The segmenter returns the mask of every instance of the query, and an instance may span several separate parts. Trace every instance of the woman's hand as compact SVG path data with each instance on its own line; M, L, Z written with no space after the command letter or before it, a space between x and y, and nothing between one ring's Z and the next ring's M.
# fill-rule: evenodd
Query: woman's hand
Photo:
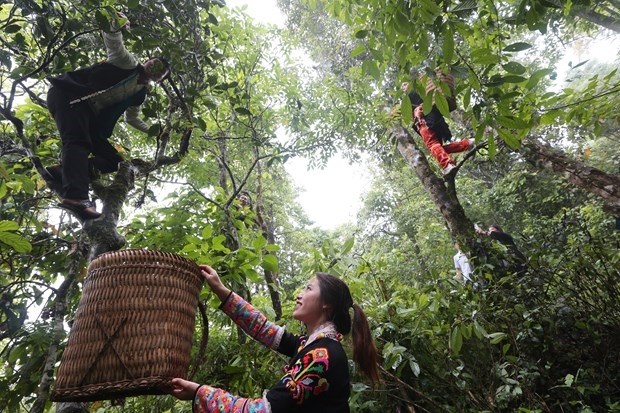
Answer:
M165 388L164 390L175 397L181 400L193 400L197 390L201 386L197 383L193 382L179 378L175 378L170 381L170 386Z
M206 281L212 291L223 301L227 298L231 291L226 287L222 283L217 272L211 267L207 265L200 265L201 274Z

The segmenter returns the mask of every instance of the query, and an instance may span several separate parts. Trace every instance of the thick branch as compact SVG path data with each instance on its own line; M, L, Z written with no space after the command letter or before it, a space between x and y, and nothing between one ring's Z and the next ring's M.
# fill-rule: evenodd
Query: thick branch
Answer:
M600 26L604 27L617 33L620 33L620 21L610 16L603 15L585 7L574 7L575 15L583 19Z
M614 216L620 216L620 176L607 173L601 170L587 166L580 161L570 158L563 153L539 142L532 138L522 140L521 154L527 161L534 165L539 167L561 175L574 185L601 198L606 210Z
M427 161L425 156L417 147L413 139L406 129L399 127L392 127L390 133L397 143L398 150L416 174L429 194L433 202L445 219L452 236L461 239L474 239L473 224L466 215L457 197L454 182L454 175L450 175L446 178L445 182L434 174Z
M72 286L83 265L83 256L79 253L75 253L70 264L67 276L61 285L56 291L56 296L52 305L51 338L46 359L37 392L37 398L32 407L31 412L36 413L43 413L50 394L50 389L54 379L54 368L57 361L60 343L65 335L64 326L64 320L67 309L67 297Z

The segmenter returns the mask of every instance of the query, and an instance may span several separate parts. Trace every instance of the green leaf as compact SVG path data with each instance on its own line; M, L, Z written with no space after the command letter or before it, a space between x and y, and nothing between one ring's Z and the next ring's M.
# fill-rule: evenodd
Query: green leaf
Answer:
M490 135L488 139L488 153L490 158L493 159L496 154L497 150L496 141L494 136L492 135Z
M156 124L154 124L150 126L148 132L147 131L148 136L158 136L160 131L160 125Z
M261 235L260 234L252 243L252 245L257 251L262 250L263 247L267 244L267 240Z
M493 75L490 79L490 81L485 83L486 86L489 87L497 87L502 85L503 83L504 85L504 80L503 76L499 75Z
M430 110L431 112L433 106L433 102L432 98L428 97L426 97L423 102L422 108L423 106L423 112L425 115L430 113Z
M355 392L362 392L370 388L369 386L363 383L352 383L351 388L352 391Z
M472 330L473 328L471 324L467 324L469 325L462 325L460 329L461 333L465 339L470 339L472 335Z
M362 39L368 36L368 30L360 30L355 33L355 38L360 39Z
M454 38L452 30L447 30L444 34L444 41L442 45L443 58L446 63L450 63L452 61L454 54Z
M244 269L243 272L247 279L254 283L258 283L261 282L262 278L260 274L256 271L253 269Z
M412 358L410 358L409 361L409 365L411 370L416 377L418 377L420 373L420 368L418 363Z
M400 33L407 35L410 33L411 23L408 16L403 13L402 11L399 11L394 14L394 20L396 24L396 30Z
M507 338L507 334L506 333L498 332L496 333L492 333L488 335L491 344L497 344Z
M488 48L481 49L477 49L471 52L471 57L473 62L477 64L486 65L495 64L500 62L500 57L495 54Z
M350 56L353 58L354 58L360 55L366 51L366 49L365 45L360 43L350 52Z
M219 25L218 17L211 13L208 13L208 21L214 25Z
M513 116L497 116L497 122L501 125L507 128L516 129L524 129L528 128L528 124L523 120Z
M477 338L480 339L487 336L487 333L485 329L476 321L474 321L473 326L473 331Z
M381 76L379 69L376 62L373 60L365 60L362 65L363 72L371 76L376 80L379 80Z
M520 83L526 81L527 79L521 76L513 75L502 76L503 83L512 83L512 84L516 83Z
M401 104L401 115L402 123L407 126L412 124L413 122L412 108L412 104L408 95L406 93L403 97Z
M230 249L223 245L223 243L226 239L225 235L218 235L217 237L213 238L211 247L212 249L217 251L221 251L225 253L229 253Z
M95 18L97 25L100 30L109 31L110 29L110 24L107 17L103 14L101 10L97 10L95 13Z
M236 107L234 108L235 112L236 112L242 115L246 115L251 116L252 114L253 113L249 110L243 107Z
M211 237L213 232L213 228L209 226L208 226L204 228L201 234L201 236L203 239L207 239Z
M398 308L396 311L396 312L399 316L406 317L416 312L416 309L412 308Z
M274 244L269 244L264 247L265 251L272 252L277 252L281 250L279 246Z
M353 237L349 238L345 241L345 242L341 253L344 254L348 253L352 248L354 245L355 240L354 239Z
M542 126L554 124L556 120L560 115L559 111L553 110L548 112L547 112L540 116L539 123Z
M18 223L14 221L13 221L4 220L0 221L0 231L15 231L19 229L19 225Z
M19 253L24 253L32 251L32 245L24 238L16 234L9 232L0 232L0 242L1 242L12 247L15 251Z
M511 61L501 66L506 70L506 71L510 73L519 75L524 73L526 72L526 68L522 65L520 63Z
M503 51L508 52L516 52L526 50L532 48L532 45L522 42L518 42L507 46L503 49Z
M4 28L4 32L8 34L13 33L18 33L21 28L21 26L17 24L12 24Z
M458 325L453 328L450 338L450 343L452 352L454 355L458 355L461 349L463 342L462 334L461 334L459 326Z
M528 82L525 87L530 90L534 88L539 82L542 78L553 72L553 70L551 69L541 69L537 71L536 71L532 74L531 74Z
M505 130L506 129L498 129L498 134L511 149L518 149L520 146L520 139L513 132Z
M428 303L429 299L427 295L425 294L421 294L418 298L418 302L420 307L423 307Z
M274 272L278 272L279 271L278 260L276 256L269 254L263 256L263 259L261 263L261 267L268 271Z
M445 97L442 93L434 93L435 103L436 106L439 110L444 116L448 117L450 112L448 103Z
M127 7L130 9L134 9L138 7L140 2L140 0L128 0L127 3Z

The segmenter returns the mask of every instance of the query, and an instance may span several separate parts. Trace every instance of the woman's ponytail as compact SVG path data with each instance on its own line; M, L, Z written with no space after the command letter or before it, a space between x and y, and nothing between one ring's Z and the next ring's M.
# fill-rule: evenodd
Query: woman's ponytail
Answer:
M378 352L371 334L367 318L361 307L357 304L353 304L353 326L352 331L353 353L353 359L358 365L361 371L374 383L380 382L380 377L377 365L378 359Z

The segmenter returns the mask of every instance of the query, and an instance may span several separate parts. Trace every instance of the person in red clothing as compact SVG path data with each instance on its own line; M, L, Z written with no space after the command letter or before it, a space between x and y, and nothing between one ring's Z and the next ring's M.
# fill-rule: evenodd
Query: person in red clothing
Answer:
M402 90L407 93L413 108L414 128L422 138L425 145L439 164L444 175L447 175L455 169L456 163L450 155L452 153L457 153L465 151L473 147L473 142L468 139L464 139L454 142L448 143L452 138L451 132L443 116L434 104L431 110L428 114L424 114L423 107L423 100L419 94L414 91L409 91L410 83L405 81L401 86ZM453 94L454 88L454 79L452 75L444 75L437 69L438 81L446 84L452 95L447 97L448 106L451 111L456 109L456 100ZM441 89L438 89L432 79L429 79L426 86L426 93L429 94L433 89L437 93L441 93Z
M182 400L193 400L193 411L200 413L268 413L314 412L331 413L349 413L348 399L350 394L349 366L346 354L340 342L352 330L353 358L362 372L374 382L378 382L377 351L371 336L366 316L361 308L354 303L348 287L341 279L326 273L316 273L296 299L293 318L304 323L307 329L307 335L298 336L288 332L282 327L268 321L262 313L223 285L216 271L205 264L202 268L202 274L210 288L222 301L221 309L241 328L251 337L269 348L291 357L289 364L284 367L284 376L272 387L263 393L263 397L254 399L236 396L222 389L200 384L179 378L172 379L167 392Z

